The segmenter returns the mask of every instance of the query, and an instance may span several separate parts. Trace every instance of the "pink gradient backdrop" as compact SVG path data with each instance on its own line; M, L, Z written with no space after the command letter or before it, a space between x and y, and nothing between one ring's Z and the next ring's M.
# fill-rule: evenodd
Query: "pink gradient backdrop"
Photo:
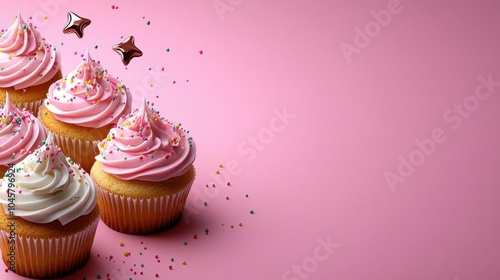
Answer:
M48 20L38 20L41 33L59 48L63 55L63 74L76 67L85 48L113 74L124 80L139 100L145 95L163 115L189 129L197 144L197 178L189 198L187 218L172 230L152 236L129 236L117 233L100 223L89 263L76 273L63 279L97 279L97 274L114 279L155 279L155 272L162 279L386 279L445 280L500 279L500 147L500 86L477 106L456 130L443 116L447 110L473 96L480 76L500 81L500 6L497 1L454 1L402 0L387 26L373 31L370 42L347 59L340 47L343 42L355 46L355 26L363 29L375 19L369 12L386 9L393 1L301 1L297 0L249 1L240 0L154 1L124 1L24 0L2 5L0 27L7 28L20 7L23 17L48 15ZM396 184L392 191L384 176L386 172L397 173L400 155L406 158L418 148L414 141L429 138L435 128L440 128L446 136L404 182ZM126 70L110 47L121 41L120 36L134 35L144 57L133 59ZM68 10L93 20L82 39L62 33ZM207 198L205 185L214 183L219 168L222 172L216 195ZM275 110L290 113L285 125L276 119ZM3 263L0 279L25 279L10 272L5 274ZM321 249L319 239L335 242L328 251ZM228 163L238 164L237 172L227 175ZM264 139L253 146L252 137ZM214 3L228 10L217 12ZM131 257L124 257L124 251L131 251ZM232 182L230 187L221 186L227 181Z

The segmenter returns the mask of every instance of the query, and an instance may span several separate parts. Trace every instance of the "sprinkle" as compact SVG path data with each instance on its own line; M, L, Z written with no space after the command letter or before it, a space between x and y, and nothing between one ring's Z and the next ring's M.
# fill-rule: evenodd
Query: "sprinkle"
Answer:
M167 47L166 52L169 52L171 50L168 48Z
M222 162L221 164L220 162L219 167L222 168L223 166Z
M124 254L125 257L127 257L131 255L131 253L127 251L125 251Z
M200 49L199 54L203 54L203 50L201 50Z
M96 49L98 49L98 45L97 44L93 47Z
M186 245L189 243L186 241L184 241L183 244Z
M48 19L48 16L46 15L44 15L43 19L46 20Z
M245 194L245 197L249 197L249 195L247 194Z
M220 174L220 171L218 170L214 173L219 174Z
M169 269L172 270L173 270L173 266L171 265L169 265Z
M197 239L197 234L194 234L193 237L193 239Z
M254 214L254 210L250 210L250 212L249 210L250 214Z
M97 279L101 279L101 274L97 274Z
M228 197L227 195L226 200L229 200L229 196Z
M156 272L155 277L158 278L159 276L158 272L157 274Z
M182 262L182 265L186 265L187 263L184 259Z
M231 183L229 182L227 182L227 186L231 186Z
M203 204L205 205L203 206L208 206L206 205L208 204L206 200Z
M209 229L207 228L205 228L204 231L206 234L207 236L209 232Z
M174 258L171 258L171 261L174 262Z
M124 246L124 243L122 242L121 241L119 245L122 247Z
M146 24L149 25L150 25L150 21L147 21Z
M241 228L243 225L243 223L241 222L238 224Z

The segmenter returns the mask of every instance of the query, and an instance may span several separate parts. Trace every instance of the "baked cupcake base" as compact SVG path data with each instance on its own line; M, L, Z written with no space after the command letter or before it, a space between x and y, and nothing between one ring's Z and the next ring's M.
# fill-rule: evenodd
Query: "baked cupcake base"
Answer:
M116 231L131 234L149 234L159 232L167 229L175 225L180 220L191 187L195 177L195 170L193 165L184 175L159 182L152 182L133 180L127 181L118 179L112 175L105 172L102 168L100 162L96 161L91 170L91 177L94 179L99 206L101 210L101 219L106 225Z
M14 268L15 273L22 276L34 278L51 278L63 276L72 273L83 266L88 261L95 234L99 221L99 208L96 206L90 214L82 216L71 222L63 226L57 220L47 224L39 224L28 221L21 218L7 215L2 207L0 207L0 246L2 253L2 258L6 266L10 269ZM12 251L11 245L15 247ZM14 239L15 243L11 243Z
M97 146L99 142L106 137L113 124L110 124L101 128L83 127L73 124L62 122L56 119L52 113L43 105L40 109L39 118L46 131L52 132L55 141L62 150L65 155L71 158L82 166L86 172L90 172L90 170L95 161L95 158L99 153Z
M49 87L53 83L62 78L62 73L60 69L59 69L51 80L39 85L26 88L25 90L23 89L15 90L14 87L4 88L0 88L0 104L4 105L6 98L7 91L12 102L16 107L21 109L25 108L30 111L36 116L42 103L46 96Z

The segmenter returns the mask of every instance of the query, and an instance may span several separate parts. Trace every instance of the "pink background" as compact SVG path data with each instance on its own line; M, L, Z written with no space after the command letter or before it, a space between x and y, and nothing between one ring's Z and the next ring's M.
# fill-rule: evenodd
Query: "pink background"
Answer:
M500 279L500 113L500 86L478 88L481 100L474 96L480 77L500 82L500 6L497 1L433 1L426 0L324 1L275 0L271 1L220 0L192 1L124 1L24 0L2 5L0 28L8 28L19 7L24 18L33 17L43 35L62 51L64 75L73 69L86 49L114 75L122 79L134 92L136 103L144 96L165 116L189 129L197 144L197 178L188 199L186 217L172 230L152 236L130 236L114 232L100 223L89 264L66 279L97 279L97 274L114 279L299 279L403 279L436 280ZM125 67L110 47L131 34L144 54ZM91 19L82 39L62 33L68 10ZM418 165L391 188L385 177L387 171L399 176L400 156ZM371 11L386 10L392 8L391 18L381 25L375 22ZM4 273L2 264L0 279L25 279L10 272ZM441 131L441 143L430 140L435 130ZM355 53L344 55L342 45L350 44ZM461 116L453 107L465 103L465 115ZM289 114L285 122L277 117L276 111ZM372 36L356 35L357 26ZM422 152L416 141L427 143ZM331 242L329 249L321 247L322 242Z

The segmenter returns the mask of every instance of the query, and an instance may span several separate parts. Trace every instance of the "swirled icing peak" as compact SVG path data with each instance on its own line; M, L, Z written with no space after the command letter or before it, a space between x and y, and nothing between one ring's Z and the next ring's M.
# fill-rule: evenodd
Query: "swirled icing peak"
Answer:
M8 93L7 92L5 105L2 108L0 104L0 165L6 166L11 163L17 163L28 155L28 153L38 147L46 137L44 130L37 118L34 117L32 113L26 110L20 110L12 104Z
M63 122L70 123L85 127L102 127L111 123L116 123L120 116L130 113L131 99L131 94L128 88L120 81L116 78L112 76L102 67L100 63L93 60L87 50L82 62L71 72L64 78L54 83L50 86L45 104L48 110L52 112L55 118Z
M3 179L0 191L0 201L3 205L5 212L35 223L47 223L58 220L64 225L79 217L90 213L94 208L96 204L95 188L89 174L84 171L80 166L65 156L53 140L52 133L47 138L38 149L13 167L13 172L8 171ZM14 199L14 209L8 209L9 197ZM9 187L12 181L16 188ZM14 178L10 182L9 178Z
M127 180L161 181L184 174L194 162L196 154L196 147L192 138L188 136L186 131L181 128L181 124L174 124L163 118L144 100L141 107L130 114L119 119L117 126L111 129L106 139L100 142L98 146L100 153L95 159L101 163L102 169L120 179Z
M13 22L11 26L4 32L0 32L0 87L4 88L13 87L17 90L45 83L52 79L60 68L61 56L58 50L52 44L42 37L39 31L30 23L25 22L18 11L17 17Z

